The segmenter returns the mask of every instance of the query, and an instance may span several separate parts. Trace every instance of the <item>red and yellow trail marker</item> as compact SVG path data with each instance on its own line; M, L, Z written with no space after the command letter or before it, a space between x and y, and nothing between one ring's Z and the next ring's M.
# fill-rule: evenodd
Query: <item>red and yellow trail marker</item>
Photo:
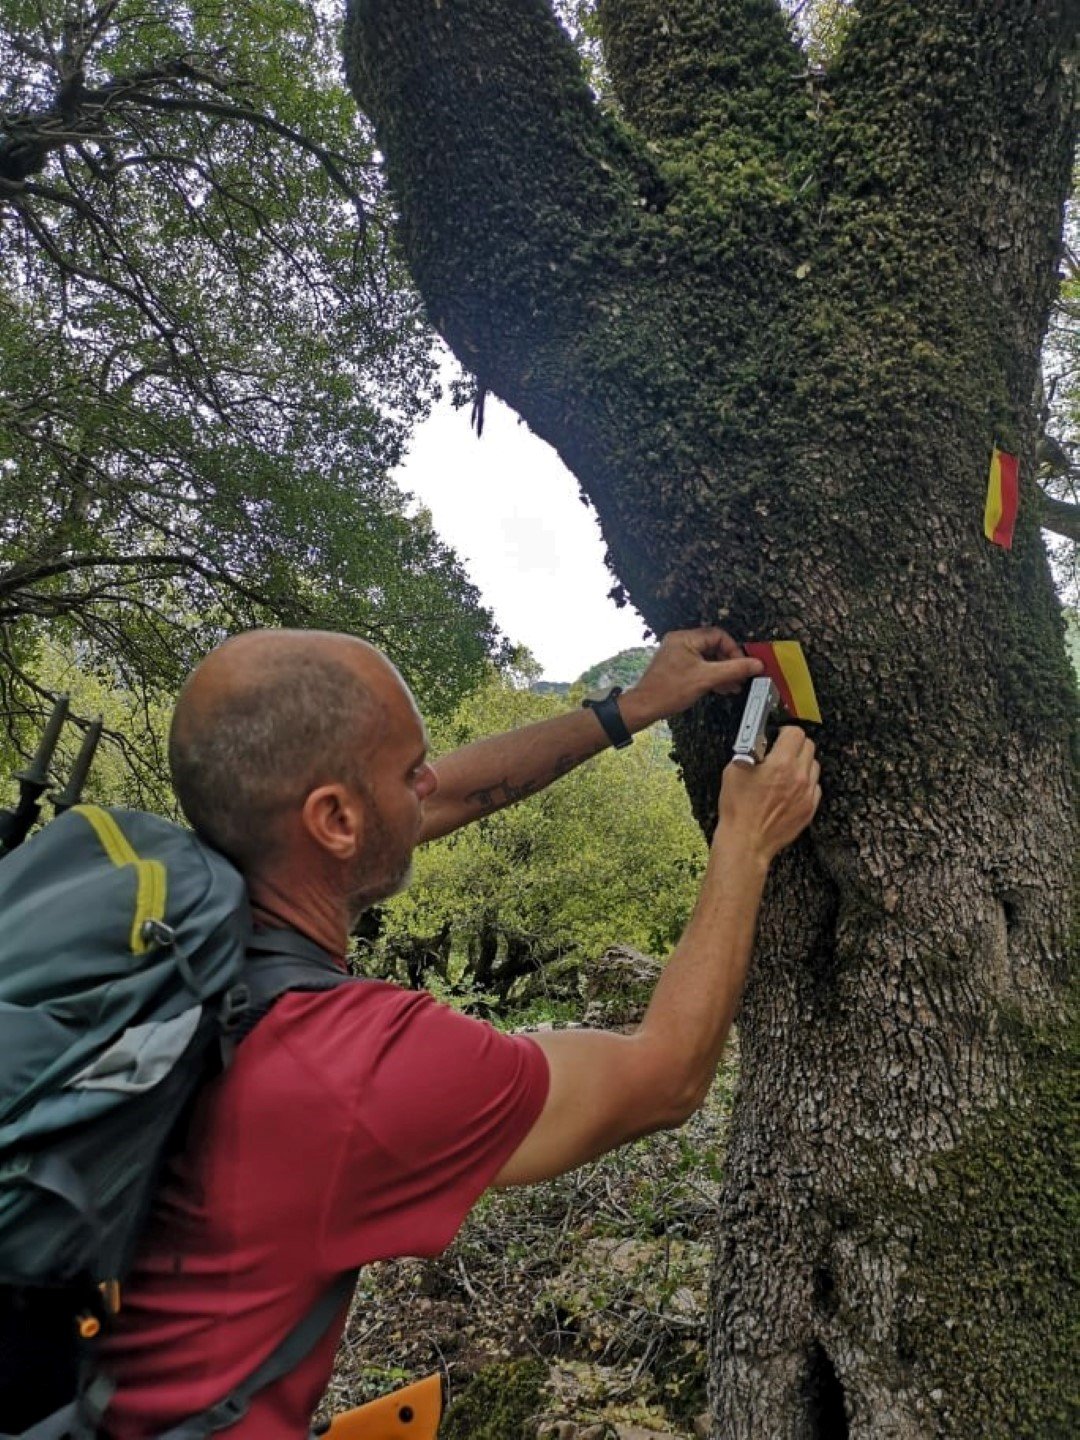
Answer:
M785 708L793 718L821 723L821 717L811 677L801 644L795 641L778 640L770 642L746 642L743 647L747 655L761 660L766 668L766 673L776 685Z
M984 522L984 532L988 541L1011 550L1018 505L1018 457L1002 451L994 444L990 467Z

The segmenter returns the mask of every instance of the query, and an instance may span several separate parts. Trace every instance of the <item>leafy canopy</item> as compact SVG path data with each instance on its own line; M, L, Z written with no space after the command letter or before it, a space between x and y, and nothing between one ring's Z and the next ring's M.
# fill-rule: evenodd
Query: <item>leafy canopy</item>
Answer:
M10 726L44 702L44 637L68 647L95 675L130 692L175 687L195 658L229 630L270 623L350 629L386 647L431 710L447 709L480 675L498 645L491 617L425 514L415 519L387 475L433 391L429 336L392 244L392 216L373 161L371 138L339 78L337 18L299 0L104 0L0 0L0 705Z

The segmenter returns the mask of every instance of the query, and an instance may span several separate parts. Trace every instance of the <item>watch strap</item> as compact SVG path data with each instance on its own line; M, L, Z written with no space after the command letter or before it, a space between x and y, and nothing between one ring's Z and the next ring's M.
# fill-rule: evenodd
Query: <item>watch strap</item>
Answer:
M618 698L622 693L622 687L614 686L607 695L599 699L587 698L582 701L582 707L592 710L615 749L627 748L634 738L626 725L618 706Z

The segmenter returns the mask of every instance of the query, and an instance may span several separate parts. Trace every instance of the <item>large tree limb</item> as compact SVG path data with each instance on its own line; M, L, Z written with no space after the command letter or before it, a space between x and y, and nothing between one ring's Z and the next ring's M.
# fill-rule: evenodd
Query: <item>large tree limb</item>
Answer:
M570 346L593 322L588 302L619 262L620 244L636 234L649 170L595 107L576 56L543 0L451 0L436 8L419 0L356 0L349 10L346 46L350 80L361 103L375 119L392 184L402 205L405 239L414 271L437 322L465 363L489 372L496 365L523 371L539 349ZM478 214L474 196L486 194L485 214Z
M792 37L790 24L774 0L599 0L597 11L603 39L605 60L616 96L628 120L651 140L676 139L729 127L782 149L800 127L806 107L801 82L806 70L805 58Z
M1080 7L1068 0L915 0L900 6L891 0L861 0L828 81L833 107L827 130L828 168L824 177L843 208L862 212L864 239L880 254L884 244L897 254L919 236L919 248L937 248L944 233L956 262L958 281L986 311L988 328L1017 339L1025 353L1040 339L1053 295L1060 226L1059 196L1068 190L1075 136L1073 71L1078 57ZM902 235L894 244L881 220L887 209ZM1053 144L1035 143L1034 136L1053 136Z
M655 540L683 571L702 531L717 472L703 478L692 432L718 435L746 404L745 392L718 403L710 385L740 368L777 384L771 314L793 300L795 183L779 166L743 173L729 158L716 166L712 189L686 178L658 175L642 148L594 104L574 53L544 0L352 1L346 35L348 71L359 100L372 116L402 214L406 252L432 318L462 361L556 447L595 504L620 574L634 592L641 549L622 511L624 493L636 484L654 493ZM669 587L642 600L652 626L666 629L695 617ZM722 237L731 259L725 270L701 264ZM706 614L717 605L710 585L692 602ZM768 447L771 437L760 427L752 446ZM747 364L747 346L767 352Z

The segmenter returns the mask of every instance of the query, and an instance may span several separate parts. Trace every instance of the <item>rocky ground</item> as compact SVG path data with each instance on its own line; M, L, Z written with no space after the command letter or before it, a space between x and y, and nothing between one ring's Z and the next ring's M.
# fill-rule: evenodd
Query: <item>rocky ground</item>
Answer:
M570 1176L534 1188L485 1196L449 1250L433 1261L393 1262L364 1271L328 1397L327 1412L348 1408L435 1370L444 1375L450 1404L439 1440L680 1440L705 1434L705 1323L712 1218L736 1061L731 1052L705 1107L682 1131L650 1137Z

